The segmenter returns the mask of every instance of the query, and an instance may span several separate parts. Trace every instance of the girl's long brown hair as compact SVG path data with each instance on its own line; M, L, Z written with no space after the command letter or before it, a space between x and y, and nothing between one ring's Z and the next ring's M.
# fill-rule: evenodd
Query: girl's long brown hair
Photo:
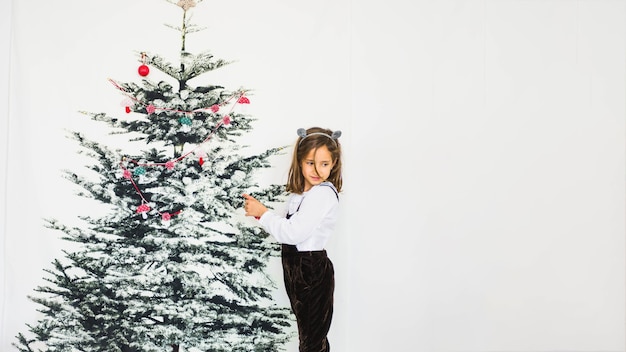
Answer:
M331 182L340 193L342 186L342 178L341 147L339 140L330 138L332 134L331 130L317 127L313 127L306 130L307 137L299 137L294 148L291 165L288 176L288 182L285 189L289 192L300 194L304 192L304 177L302 174L302 161L310 151L318 148L322 146L326 146L331 154L332 160L334 164L327 181ZM310 133L325 133L327 136L316 134L310 136Z

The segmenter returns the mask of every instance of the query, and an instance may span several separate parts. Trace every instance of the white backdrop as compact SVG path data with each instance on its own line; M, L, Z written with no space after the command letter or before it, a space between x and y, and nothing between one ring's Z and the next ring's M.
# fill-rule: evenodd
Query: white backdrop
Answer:
M188 39L190 51L208 51L236 62L216 73L215 80L229 87L244 86L255 90L249 112L258 118L249 143L259 149L292 143L297 128L318 125L344 130L345 184L341 225L328 247L337 271L336 312L330 338L334 351L626 351L626 66L626 0L508 0L372 1L324 0L311 3L271 0L205 1L194 10L195 21L207 24L207 30ZM179 11L162 1L148 0L122 1L38 0L0 3L0 127L0 217L2 233L0 351L13 351L14 336L38 316L27 298L63 245L56 233L43 229L42 217L55 217L69 223L94 207L71 196L74 188L61 178L61 169L80 169L85 162L75 154L76 146L64 137L68 129L78 129L99 137L99 126L86 120L77 110L105 111L121 115L120 96L105 79L136 80L136 50L176 55L178 37L161 23L178 23ZM275 168L262 176L275 183L285 179L288 158L277 158Z

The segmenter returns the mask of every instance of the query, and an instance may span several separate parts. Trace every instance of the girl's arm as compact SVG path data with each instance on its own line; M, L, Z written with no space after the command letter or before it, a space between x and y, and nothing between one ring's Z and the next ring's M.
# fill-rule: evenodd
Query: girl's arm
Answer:
M306 195L302 201L300 209L296 212L288 219L266 210L259 219L262 226L279 242L289 244L295 245L307 240L318 227L323 226L326 218L337 205L338 201L336 195L332 189L328 187L313 187Z

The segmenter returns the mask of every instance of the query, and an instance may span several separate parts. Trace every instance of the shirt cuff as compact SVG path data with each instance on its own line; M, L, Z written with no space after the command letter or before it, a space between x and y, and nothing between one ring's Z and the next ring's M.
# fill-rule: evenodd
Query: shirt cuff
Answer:
M262 216L257 220L262 224L260 225L264 225L264 222L268 220L267 219L271 217L271 212L272 211L268 210L266 212L262 214Z

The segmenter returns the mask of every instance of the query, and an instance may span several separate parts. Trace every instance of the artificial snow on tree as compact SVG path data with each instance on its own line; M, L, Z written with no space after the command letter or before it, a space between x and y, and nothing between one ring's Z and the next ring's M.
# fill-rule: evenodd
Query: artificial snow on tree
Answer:
M187 12L197 4L194 0L169 1L182 10L182 27L171 26L183 35L179 64L170 63L161 56L147 52L140 53L139 83L110 81L124 96L126 113L119 119L103 113L83 113L111 127L111 133L130 133L129 142L144 142L151 147L137 155L128 155L76 132L72 135L81 146L81 152L95 161L87 167L97 174L96 181L68 170L66 177L82 188L80 195L108 205L112 211L104 217L82 216L86 228L67 226L49 219L47 227L62 231L64 240L74 243L77 249L65 250L62 258L54 260L45 278L47 284L37 287L31 299L39 305L43 318L28 327L28 332L20 333L14 346L20 351L124 351L279 351L291 337L292 317L290 311L273 303L272 294L275 285L265 271L269 258L278 254L277 247L261 229L246 222L240 211L243 193L255 188L254 196L267 202L277 201L285 195L283 186L259 187L253 180L253 171L271 166L268 158L279 153L282 148L275 148L256 155L244 156L236 138L252 129L250 116L237 112L237 107L250 102L244 89L230 91L216 84L193 86L189 81L228 64L207 53L193 54L185 48L186 35L200 30L187 19ZM166 74L172 80L155 82L151 80L150 68Z

